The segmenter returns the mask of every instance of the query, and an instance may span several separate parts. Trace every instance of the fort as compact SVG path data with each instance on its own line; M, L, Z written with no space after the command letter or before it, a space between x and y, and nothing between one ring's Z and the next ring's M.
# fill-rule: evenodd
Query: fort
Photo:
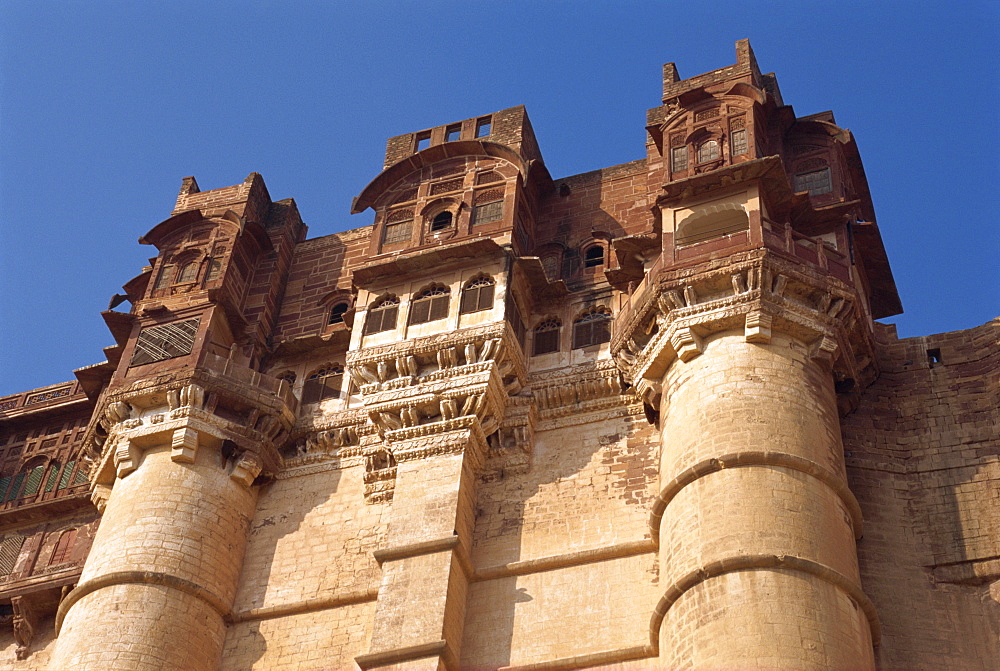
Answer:
M383 170L354 198L352 212L375 211L373 225L310 239L293 199L274 200L257 172L237 185L203 191L193 177L184 178L173 211L140 238L153 256L102 314L111 332L103 362L75 370L75 380L0 398L0 669L244 671L359 669L989 669L1000 656L1000 449L997 412L1000 320L964 331L904 339L879 321L902 311L855 139L828 111L798 118L742 39L733 65L683 80L672 62L664 66L660 102L647 112L645 154L636 161L570 177L550 176L523 106L389 138Z

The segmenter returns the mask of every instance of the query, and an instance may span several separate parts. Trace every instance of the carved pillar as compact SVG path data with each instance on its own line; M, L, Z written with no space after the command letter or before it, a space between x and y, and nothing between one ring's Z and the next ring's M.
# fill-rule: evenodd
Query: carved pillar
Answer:
M652 618L652 635L668 668L874 668L873 641L878 635L876 614L860 586L855 540L861 531L860 509L847 486L832 366L839 343L850 346L843 326L809 299L825 290L810 278L792 280L758 264L738 272L764 275L762 289L749 289L752 283L732 281L733 294L699 302L696 290L685 291L681 306L659 301L658 330L644 346L619 338L615 345L632 353L619 360L650 403L658 405L662 445L660 475L663 486L650 518L660 546L661 581L665 592ZM686 279L688 283L719 286L718 277Z
M258 431L268 423L257 421L257 429L226 420L195 405L177 405L175 395L169 406L148 408L165 395L147 390L128 399L133 408L130 419L113 418L98 480L111 478L101 524L77 586L61 601L56 622L58 638L50 669L106 670L143 668L154 660L157 668L211 671L219 667L226 625L224 619L232 605L257 496L252 483L272 447L273 433ZM203 394L182 394L187 402L201 403Z

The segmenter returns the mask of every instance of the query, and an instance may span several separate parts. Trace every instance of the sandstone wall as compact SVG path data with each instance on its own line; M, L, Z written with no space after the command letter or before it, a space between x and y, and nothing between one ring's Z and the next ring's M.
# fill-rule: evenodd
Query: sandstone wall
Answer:
M988 660L1000 659L1000 558L1000 437L997 407L1000 360L1000 321L996 320L976 329L897 341L893 328L882 329L880 355L881 377L864 395L859 408L843 422L849 479L865 514L865 534L858 544L863 586L878 608L884 635L878 652L882 669L922 668L990 669Z

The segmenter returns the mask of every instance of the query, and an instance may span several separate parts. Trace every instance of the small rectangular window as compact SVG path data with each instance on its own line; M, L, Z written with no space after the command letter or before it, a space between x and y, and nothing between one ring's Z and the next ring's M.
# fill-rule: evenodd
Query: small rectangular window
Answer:
M803 173L795 175L795 192L807 191L810 195L820 195L832 192L831 176L829 166L820 170Z
M746 130L737 130L732 132L731 139L731 152L733 156L743 155L748 153L748 144Z
M404 242L408 242L411 236L412 220L400 222L386 225L383 234L383 244L392 244Z
M430 131L426 131L416 135L415 144L415 151L419 152L420 151L429 147L430 143Z
M681 171L687 169L687 146L680 146L671 148L671 169L674 171Z
M477 120L475 137L478 138L488 137L491 133L491 125L492 127L491 117L484 117Z
M471 222L472 226L489 223L501 220L503 215L503 201L496 201L475 206L472 213Z
M460 139L461 129L461 124L454 124L446 128L446 136L445 140L448 142L456 141Z

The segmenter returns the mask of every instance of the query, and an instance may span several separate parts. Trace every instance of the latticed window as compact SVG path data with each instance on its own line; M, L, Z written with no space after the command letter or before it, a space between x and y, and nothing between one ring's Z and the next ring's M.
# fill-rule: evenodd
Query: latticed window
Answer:
M743 155L748 153L748 143L746 130L734 130L731 135L731 152L733 156Z
M418 294L411 302L409 317L409 324L418 324L445 318L448 314L450 294L448 289L440 285L426 289Z
M70 529L62 532L57 542L50 559L49 565L54 565L63 563L69 560L71 550L76 539L78 533L77 529Z
M284 381L289 387L293 386L297 378L294 372L288 371L277 376L278 379Z
M344 316L348 310L348 303L344 302L341 302L334 305L331 310L328 322L329 325L344 323Z
M0 576L5 576L11 573L15 565L21 549L26 537L18 534L11 534L6 536L0 544Z
M327 398L340 398L344 369L338 364L328 364L328 365L310 374L304 383L302 400L303 404L315 403Z
M832 192L830 170L828 166L823 169L799 174L795 175L795 192L807 191L811 195L819 195Z
M719 156L719 144L717 140L707 140L698 147L697 155L699 163L703 163L717 159Z
M198 270L198 263L193 261L182 266L178 274L176 282L179 283L187 283L196 281Z
M538 355L558 351L560 343L560 339L561 323L556 319L548 319L543 321L534 328L534 337L533 354Z
M503 216L503 200L499 200L474 206L472 213L471 222L473 226L489 223L501 220Z
M449 211L443 211L434 217L431 223L430 230L433 232L447 229L451 227L453 222L453 214Z
M611 315L603 310L596 310L583 315L574 322L573 335L573 349L609 342L611 335L610 327L611 323Z
M399 299L393 296L385 298L369 309L365 325L364 334L371 334L391 330L395 328L397 319Z
M464 288L462 294L460 310L461 314L471 313L492 308L495 283L491 277L485 276L471 280Z
M394 244L403 242L407 242L411 239L412 220L395 223L387 224L384 229L383 234L383 244Z
M600 245L595 245L590 247L585 251L584 258L584 267L588 268L600 266L604 264L604 248Z
M675 171L687 170L687 146L680 146L671 148L670 159L671 157L671 169Z

